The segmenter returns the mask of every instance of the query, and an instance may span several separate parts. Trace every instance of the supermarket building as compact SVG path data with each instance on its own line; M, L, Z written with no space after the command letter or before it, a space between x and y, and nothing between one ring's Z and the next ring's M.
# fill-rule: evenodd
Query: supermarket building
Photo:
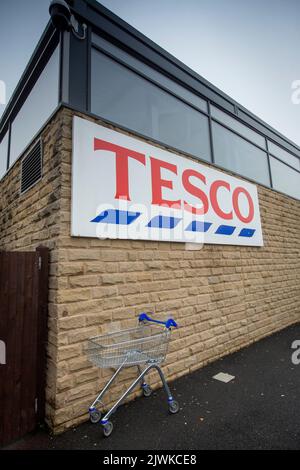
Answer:
M4 251L32 251L41 245L49 248L47 369L46 386L46 422L57 433L88 418L87 409L110 372L93 367L87 359L86 344L89 337L135 325L138 313L144 311L173 316L181 327L174 332L164 370L169 381L189 373L210 362L300 320L300 235L300 148L262 121L94 0L75 0L68 2L78 24L61 32L49 22L3 115L0 124L0 249ZM128 370L111 391L109 402L119 396L134 372ZM149 380L154 387L160 382L154 373Z

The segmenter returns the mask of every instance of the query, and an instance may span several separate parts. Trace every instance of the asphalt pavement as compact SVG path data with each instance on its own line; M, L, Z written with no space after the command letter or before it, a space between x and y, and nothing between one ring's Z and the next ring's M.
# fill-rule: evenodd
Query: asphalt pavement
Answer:
M154 450L247 449L300 449L300 365L293 365L291 344L296 340L300 340L300 322L203 368L170 384L173 395L180 404L180 412L174 415L169 414L164 391L160 389L147 398L139 398L119 408L112 418L115 429L109 438L103 437L102 427L88 422L57 436L53 436L41 429L10 445L8 449L77 449L122 450L150 449ZM236 377L226 384L213 378L219 371Z

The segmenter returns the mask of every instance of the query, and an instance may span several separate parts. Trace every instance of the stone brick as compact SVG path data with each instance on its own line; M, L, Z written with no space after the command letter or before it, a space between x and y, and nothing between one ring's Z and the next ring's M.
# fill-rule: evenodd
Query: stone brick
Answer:
M141 292L141 286L138 282L137 284L123 284L118 287L118 293L119 295L123 295L136 294Z
M102 302L102 306L103 310L111 309L115 309L123 306L124 302L124 301L123 297L122 297L118 296L120 297L105 298Z
M74 344L76 345L64 346L59 348L57 355L57 360L58 362L61 361L75 357L79 356L81 354L82 350L81 346L78 344ZM60 367L58 364L58 368Z
M124 281L124 277L122 274L116 273L112 273L114 274L104 274L101 276L102 282L102 284L116 284L121 283Z
M85 325L85 318L82 316L73 316L71 317L67 317L59 319L58 324L59 328L63 330L69 330L84 327Z
M118 320L129 319L132 314L132 308L130 307L128 308L115 308L111 313L112 321Z
M144 266L142 262L121 262L120 265L120 272L125 272L138 271L142 271L144 268Z
M87 287L96 286L99 284L99 280L98 276L94 275L87 275L83 276L72 276L69 281L70 287Z
M124 305L126 306L139 305L148 302L149 296L148 294L140 294L136 295L129 295L125 297L124 298Z
M83 341L87 343L87 340L91 337L95 337L98 333L98 328L94 327L91 327L87 328L80 328L75 330L69 331L68 336L68 342L69 344L76 343Z
M68 375L70 376L65 376L57 380L57 391L58 393L64 390L67 390L72 388L74 383L74 376L72 375Z
M99 307L99 311L95 314L89 313L85 313L85 316L86 326L98 325L98 326L102 325L106 322L111 321L112 318L111 311L107 311L103 312Z
M99 374L97 369L90 369L92 368L78 372L75 374L73 380L74 378L75 385L87 382L94 381L98 379Z
M96 299L101 299L105 297L109 297L116 296L117 294L117 288L114 286L100 286L102 287L93 288L92 291L92 297Z
M77 302L85 300L89 300L91 296L91 289L87 288L83 289L74 289L76 288L72 289L59 290L57 294L57 302L60 303Z
M116 262L121 261L125 261L128 259L128 255L126 252L119 250L102 250L101 253L101 260L106 261L112 261Z
M85 355L87 354L78 356L68 359L67 366L67 367L70 372L71 373L79 370L86 369L91 367L91 364L89 363L87 355Z
M81 301L72 303L62 304L57 305L57 309L58 317L65 317L69 316L80 315L86 312L93 313L99 313L101 310L101 301L98 299L92 299L94 300Z
M92 388L90 383L87 384L79 385L70 390L66 393L66 402L69 403L80 398L87 397L91 395L91 393L95 393L96 389L95 384Z
M73 262L75 263L59 263L58 266L57 274L60 275L79 275L84 273L84 267L83 263L79 263Z
M92 262L87 262L84 264L85 272L88 273L97 273L101 274L107 270L107 264L109 263L105 263L100 261L96 261ZM113 264L114 266L114 263Z
M100 250L94 249L88 249L90 250L84 249L70 249L68 252L68 257L69 261L90 260L100 260Z

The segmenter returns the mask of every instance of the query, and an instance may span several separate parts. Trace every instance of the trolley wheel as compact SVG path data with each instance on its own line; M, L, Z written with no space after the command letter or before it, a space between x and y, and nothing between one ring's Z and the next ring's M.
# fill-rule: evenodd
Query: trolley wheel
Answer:
M176 414L179 410L179 406L178 402L174 400L175 401L170 402L169 405L169 412L172 414Z
M143 395L146 397L150 397L152 393L152 391L151 387L147 384L141 388L143 388Z
M91 423L95 424L99 422L101 419L101 412L97 410L94 410L90 412L90 419Z
M103 426L103 433L105 437L109 437L111 434L113 430L113 423L109 421L104 425Z

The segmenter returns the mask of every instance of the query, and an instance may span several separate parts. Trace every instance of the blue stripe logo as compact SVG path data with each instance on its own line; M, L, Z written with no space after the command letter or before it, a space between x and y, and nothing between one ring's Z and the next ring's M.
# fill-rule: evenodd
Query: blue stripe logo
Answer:
M109 209L108 210L102 211L98 216L91 220L91 222L100 223L104 223L122 225L128 225L138 218L141 214L140 212L132 212L119 210Z
M102 223L118 225L129 225L139 218L142 212L137 212L114 209L108 209L103 211L90 222L96 223ZM168 229L171 230L175 228L182 220L181 218L161 215L157 215L150 220L146 226L150 228ZM213 223L194 220L188 224L184 230L188 232L194 232L203 233L208 232L213 225ZM225 225L223 224L216 227L214 234L230 236L235 232L236 228L235 226ZM242 228L237 236L242 237L251 238L257 230L250 228Z
M186 228L185 230L187 231L198 232L207 232L212 224L213 223L208 222L196 221L192 221Z
M161 228L174 229L177 225L182 219L173 217L159 215L151 219L147 226L153 228Z
M215 232L215 234L230 235L232 235L235 230L236 227L232 226L224 225L220 225Z
M242 237L249 237L249 238L253 236L255 232L255 229L252 229L244 228L240 231L239 236Z

